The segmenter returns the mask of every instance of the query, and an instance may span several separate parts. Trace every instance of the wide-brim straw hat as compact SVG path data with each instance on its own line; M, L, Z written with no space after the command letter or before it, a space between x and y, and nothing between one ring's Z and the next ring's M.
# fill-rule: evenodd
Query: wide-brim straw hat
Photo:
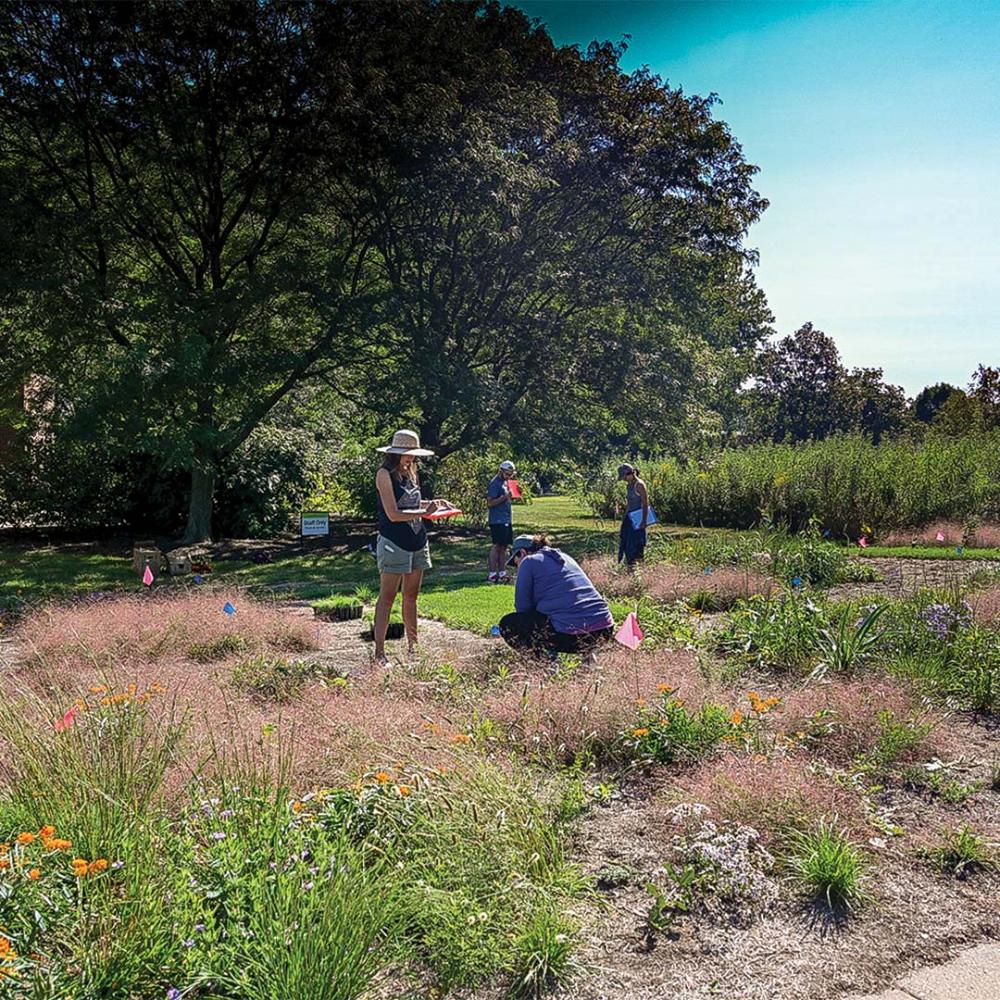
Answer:
M381 453L404 455L409 455L417 457L425 457L434 455L433 451L421 447L418 433L411 430L398 430L393 436L392 443L388 446L379 447L375 450Z

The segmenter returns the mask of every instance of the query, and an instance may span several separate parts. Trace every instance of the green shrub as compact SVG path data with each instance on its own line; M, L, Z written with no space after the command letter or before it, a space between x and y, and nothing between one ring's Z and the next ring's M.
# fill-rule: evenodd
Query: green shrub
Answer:
M702 462L681 463L673 458L644 464L642 470L655 508L662 521L749 529L766 516L773 522L787 523L794 532L806 528L813 517L836 538L854 541L862 534L878 534L894 527L925 524L937 518L964 520L977 513L988 517L1000 498L1000 430L958 438L932 434L920 441L900 438L875 445L863 435L841 435L821 441L792 444L762 444L712 453ZM610 467L588 480L589 497L595 509L607 517L616 498Z
M834 826L822 821L815 830L791 833L789 852L785 859L792 881L801 888L812 901L825 903L831 910L854 909L869 897L865 889L867 877L867 865L859 848Z
M761 668L800 669L811 663L819 648L822 631L828 624L828 617L823 608L812 601L793 593L772 598L757 597L741 602L725 615L721 625L715 633L715 642L720 653L743 660Z

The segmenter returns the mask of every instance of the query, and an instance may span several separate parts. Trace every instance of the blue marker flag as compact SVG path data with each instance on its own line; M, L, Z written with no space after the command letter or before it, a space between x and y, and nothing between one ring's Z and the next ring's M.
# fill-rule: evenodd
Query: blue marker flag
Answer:
M201 584L203 581L203 577L199 574L195 574L192 581L196 584Z
M495 637L499 637L501 633L498 625L493 625L490 630L491 636Z
M957 546L956 549L956 553L960 555L963 551L963 547L961 546Z
M802 579L798 576L793 577L791 582L794 587L798 587L802 585Z
M825 538L829 538L831 535L831 530L829 529L824 529L821 535Z
M232 603L227 601L223 607L223 612L229 616L233 616L236 612L236 608L232 604Z
M712 568L710 567L705 567L703 571L704 575L708 575L712 573Z

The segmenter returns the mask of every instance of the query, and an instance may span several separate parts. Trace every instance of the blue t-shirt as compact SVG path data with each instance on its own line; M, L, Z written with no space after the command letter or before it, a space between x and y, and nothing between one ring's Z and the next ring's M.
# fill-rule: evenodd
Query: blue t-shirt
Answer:
M512 524L512 506L509 496L505 503L498 504L488 509L488 523L505 525ZM498 474L489 482L487 493L488 499L495 499L506 495L505 482Z
M573 634L591 632L613 627L613 619L608 605L581 568L571 557L554 548L546 547L523 558L518 566L515 590L515 607L518 612L536 611L550 618L553 628L558 632Z

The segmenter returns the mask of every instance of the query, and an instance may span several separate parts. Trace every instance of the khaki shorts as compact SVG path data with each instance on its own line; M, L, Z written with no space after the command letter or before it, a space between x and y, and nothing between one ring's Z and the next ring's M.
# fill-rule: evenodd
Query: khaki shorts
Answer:
M429 553L429 546L425 545L422 549L415 551L404 550L379 534L376 547L377 564L380 573L399 574L406 574L417 571L425 571L431 569L432 565Z

